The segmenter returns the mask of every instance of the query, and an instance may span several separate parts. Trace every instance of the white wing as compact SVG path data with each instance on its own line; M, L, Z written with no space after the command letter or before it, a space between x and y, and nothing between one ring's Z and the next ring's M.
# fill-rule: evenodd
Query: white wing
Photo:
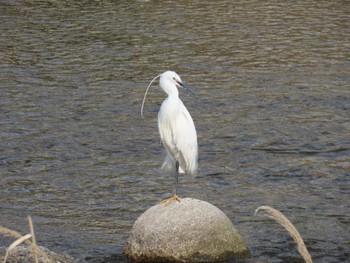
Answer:
M169 167L170 159L174 164L176 160L179 161L180 167L180 172L183 172L194 175L196 174L198 164L197 163L198 152L197 137L195 127L192 118L181 100L172 101L167 99L163 103L160 110L158 118L158 125L161 139L168 154L163 166L164 167Z

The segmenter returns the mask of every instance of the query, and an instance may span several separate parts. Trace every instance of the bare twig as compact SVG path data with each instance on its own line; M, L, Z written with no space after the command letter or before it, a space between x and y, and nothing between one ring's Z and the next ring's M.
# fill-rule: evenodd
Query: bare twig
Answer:
M19 245L23 243L25 243L30 246L31 246L32 250L33 259L35 263L39 263L38 255L39 257L39 255L45 258L46 261L51 263L51 261L48 257L43 251L36 243L34 228L32 220L30 216L28 216L28 220L30 232L30 234L22 235L19 233L13 230L0 226L0 234L11 237L12 237L17 239L7 248L3 263L6 263L8 257L11 250L12 250Z
M267 206L259 206L255 211L255 215L256 215L261 211L266 212L268 217L273 219L276 221L285 228L297 244L297 248L299 252L305 261L307 263L313 263L312 259L309 253L299 232L289 220L289 219L284 216L281 212L271 207Z

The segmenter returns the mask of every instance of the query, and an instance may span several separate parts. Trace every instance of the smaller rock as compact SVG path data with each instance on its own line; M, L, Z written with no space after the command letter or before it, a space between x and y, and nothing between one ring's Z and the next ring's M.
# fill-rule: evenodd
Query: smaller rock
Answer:
M18 246L13 249L10 252L6 262L9 263L32 263L34 262L33 258L32 249L30 246ZM50 261L47 260L44 256L40 255L38 255L38 259L39 263L76 263L76 261L72 258L66 254L59 254L51 251L44 247L40 246L39 247L41 250L46 256ZM0 256L1 262L3 262L6 252L6 248L1 248Z
M250 253L244 242L233 224L221 210L205 201L189 198L185 198L178 202L174 202L167 206L162 203L153 206L140 216L135 223L132 229L124 250L126 257L134 261L147 262L219 262L237 259L250 258Z

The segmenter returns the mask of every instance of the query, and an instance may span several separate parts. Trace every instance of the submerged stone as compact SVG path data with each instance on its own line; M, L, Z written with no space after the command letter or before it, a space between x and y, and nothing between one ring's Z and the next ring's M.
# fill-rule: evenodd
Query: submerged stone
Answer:
M174 202L167 206L163 203L158 204L150 208L137 219L132 229L124 250L126 257L132 260L141 262L217 262L235 259L250 258L250 252L233 224L221 210L207 202L190 198L185 198L178 202Z
M29 246L25 246L21 245L16 247L10 251L9 255L6 261L8 263L32 263L34 262L33 251L31 247ZM40 246L40 249L43 254L37 252L38 260L39 263L75 263L78 262L66 254L64 253L56 253L47 249L47 248ZM6 252L6 248L0 248L0 256L1 262L3 262Z

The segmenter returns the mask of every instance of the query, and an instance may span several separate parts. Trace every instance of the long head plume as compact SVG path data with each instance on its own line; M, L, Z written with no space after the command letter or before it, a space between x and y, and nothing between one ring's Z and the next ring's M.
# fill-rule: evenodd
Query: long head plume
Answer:
M261 211L265 212L269 218L273 219L276 221L285 228L297 244L297 248L299 252L305 261L307 263L313 263L312 259L309 253L299 232L298 231L290 221L279 211L271 207L267 206L259 206L255 211L255 215L256 215Z
M159 77L163 74L159 74L161 75L156 76L150 83L147 88L145 93L144 96L141 108L141 115L143 119L144 115L143 117L143 111L144 105L148 90L153 82Z

